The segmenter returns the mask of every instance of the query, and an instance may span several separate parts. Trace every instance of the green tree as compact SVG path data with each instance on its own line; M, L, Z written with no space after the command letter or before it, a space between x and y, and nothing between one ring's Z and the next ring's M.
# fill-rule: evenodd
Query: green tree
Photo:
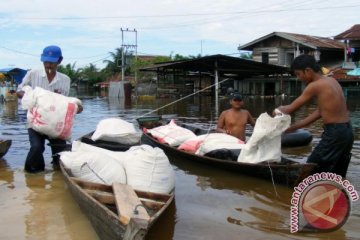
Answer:
M81 69L80 72L81 79L84 80L88 81L89 84L92 85L99 82L104 81L106 78L104 72L100 71L97 69L96 65L92 64L89 64L89 65Z
M111 59L104 60L103 62L106 63L105 71L108 76L106 77L110 77L118 74L122 72L122 67L121 69L122 63L122 54L123 48L117 48L116 47L115 52L109 52ZM133 57L132 53L124 52L124 57L125 63L124 61L125 69L125 75L129 75L131 73L130 66L132 65Z
M110 58L103 61L107 65L102 69L98 69L95 64L90 64L82 68L76 69L76 63L64 65L59 65L58 71L63 73L67 75L71 78L72 82L78 82L79 80L83 80L88 81L89 85L95 84L99 82L105 81L117 75L121 74L122 70L121 68L122 64L122 48L116 48L114 52L109 52ZM140 68L143 68L157 63L173 61L187 60L201 57L201 55L193 56L194 55L185 56L178 54L173 55L173 52L168 56L156 56L148 58L135 57L132 52L125 52L124 55L125 61L124 63L126 67L125 70L125 76L135 76L136 74L138 82L143 82L152 81L156 77L156 73L152 72L147 72L139 71ZM137 84L135 81L133 84Z
M172 60L170 56L155 56L151 58L144 59L140 57L134 59L130 68L131 72L135 75L135 71L136 73L138 82L146 82L151 81L155 76L156 78L156 73L152 72L149 72L139 71L139 69L147 67L156 64L154 63L167 62Z
M115 52L109 52L111 59L104 60L103 62L106 63L105 69L108 70L106 71L112 75L121 72L121 66L122 52L122 48L117 48L116 47Z
M70 64L70 63L63 66L64 65L59 65L57 70L60 72L65 74L70 77L71 81L73 82L77 82L79 79L80 73L79 75L80 71L79 69L76 69L76 63Z
M247 59L252 59L252 54L250 53L240 53L240 58Z

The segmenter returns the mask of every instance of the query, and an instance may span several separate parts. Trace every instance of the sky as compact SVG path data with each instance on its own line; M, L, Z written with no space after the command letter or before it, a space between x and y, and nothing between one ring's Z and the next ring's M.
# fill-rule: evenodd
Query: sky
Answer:
M239 56L238 46L245 44L273 32L286 32L325 37L332 37L348 29L356 24L360 24L360 2L356 0L268 0L134 0L130 1L116 0L64 0L60 1L30 0L0 0L0 68L17 67L25 69L41 68L40 55L44 47L50 45L57 45L61 47L64 59L62 64L75 64L75 68L81 68L93 63L98 69L105 66L104 60L112 60L110 53L123 45L127 45L127 51L137 51L137 55L159 55L168 56L178 54L186 56L199 54L204 55L222 54L232 56ZM137 48L129 46L137 44Z

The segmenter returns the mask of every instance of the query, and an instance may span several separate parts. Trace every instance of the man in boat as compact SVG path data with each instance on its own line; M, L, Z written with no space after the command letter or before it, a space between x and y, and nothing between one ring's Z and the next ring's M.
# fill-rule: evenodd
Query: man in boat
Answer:
M245 142L246 138L245 133L246 125L249 124L254 127L255 125L255 121L249 111L243 108L244 106L244 102L242 96L238 93L233 93L230 97L230 102L231 108L222 112L218 120L216 132L225 133L236 137Z
M291 114L313 99L317 101L318 108L307 117L295 123L288 128L287 132L301 128L310 124L321 118L324 125L324 130L320 141L308 158L307 162L319 164L316 172L332 172L345 177L351 157L351 151L354 139L353 131L350 120L345 98L341 86L334 78L328 77L322 75L320 66L316 62L315 57L308 55L299 55L293 62L291 67L297 77L307 85L301 95L290 104L278 108L282 113Z
M31 70L27 72L22 82L18 87L17 96L22 99L24 93L21 89L25 86L29 86L33 88L38 87L67 96L69 95L71 79L66 75L56 71L63 58L60 47L51 45L44 48L41 56L41 60L43 63L44 68L37 70ZM61 139L53 139L43 134L38 132L31 128L28 128L28 132L30 144L30 148L25 163L25 169L27 172L34 173L42 171L45 169L45 164L43 154L45 150L45 139L50 141L53 159L52 163L56 166L59 162L59 156L56 154L66 149L66 141ZM78 114L83 110L81 105L78 105Z

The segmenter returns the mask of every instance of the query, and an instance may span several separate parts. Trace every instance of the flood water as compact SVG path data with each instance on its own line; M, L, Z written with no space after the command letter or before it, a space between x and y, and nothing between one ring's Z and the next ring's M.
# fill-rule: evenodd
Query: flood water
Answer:
M265 181L224 171L174 157L169 158L176 173L175 201L149 232L148 239L295 239L359 239L360 215L360 201L354 202L349 218L343 227L333 232L325 233L290 233L290 204L292 189ZM26 126L26 111L20 109L16 103L0 104L0 138L5 139L12 139L13 143L8 153L0 162L0 239L99 239L67 189L60 171L53 171L51 164L50 150L48 146L45 153L46 165L46 172L37 174L28 174L23 171L24 162L29 146ZM96 97L85 95L77 95L83 100L84 111L76 116L72 139L75 139L95 129L98 122L102 119L110 117L118 117L134 122L136 118L156 109L162 108L155 113L162 115L176 114L181 119L186 117L188 121L201 122L206 127L211 127L215 122L218 110L214 109L215 104L210 97L192 97L164 108L160 107L176 99L165 99L126 102L122 99L109 99L105 97ZM360 191L360 104L358 99L349 99L348 103L355 132L355 141L347 177L356 190ZM255 117L281 104L286 104L290 99L280 99L245 98L246 106ZM315 136L311 146L293 149L283 149L283 153L304 162L314 145L318 142L321 131L321 123L315 123L307 129ZM314 109L313 104L303 108L295 115L294 119L302 118ZM228 100L220 98L219 111L228 107Z

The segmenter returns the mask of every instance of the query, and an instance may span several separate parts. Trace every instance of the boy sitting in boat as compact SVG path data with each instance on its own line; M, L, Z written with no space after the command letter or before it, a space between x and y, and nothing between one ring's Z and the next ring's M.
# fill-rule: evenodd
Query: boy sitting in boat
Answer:
M249 111L243 108L244 106L244 102L242 96L238 93L233 93L230 98L230 102L231 108L222 112L218 120L217 127L216 131L220 133L225 133L236 137L245 142L246 138L245 134L246 124L251 124L254 128L255 124L255 121Z

